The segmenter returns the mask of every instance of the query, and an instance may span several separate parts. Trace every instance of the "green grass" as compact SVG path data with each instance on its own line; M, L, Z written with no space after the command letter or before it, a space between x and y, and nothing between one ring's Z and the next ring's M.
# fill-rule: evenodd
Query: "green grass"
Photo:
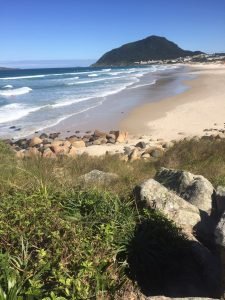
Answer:
M185 170L192 172L192 173L202 175L208 179L216 187L219 185L225 185L225 140L210 140L202 139L199 141L194 140L188 141L181 141L175 144L175 146L170 149L166 153L164 157L158 162L157 167L161 166L171 168Z
M133 288L130 279L136 281L143 270L134 265L140 260L142 265L145 258L142 254L143 249L147 244L150 250L146 260L149 264L148 268L149 276L153 281L157 278L156 270L177 268L175 262L179 255L176 250L186 248L186 239L175 225L158 213L138 209L133 197L133 190L135 185L148 178L154 177L155 173L160 166L189 170L194 173L203 175L212 181L213 185L225 184L225 141L215 142L203 140L199 142L193 141L180 141L166 153L159 161L151 162L140 160L130 163L122 162L118 156L108 156L97 158L81 156L74 159L62 158L57 160L36 158L20 160L15 159L14 155L6 145L0 142L0 300L27 299L123 299L123 292ZM85 187L80 184L79 176L94 169L115 173L120 176L117 181L107 185Z

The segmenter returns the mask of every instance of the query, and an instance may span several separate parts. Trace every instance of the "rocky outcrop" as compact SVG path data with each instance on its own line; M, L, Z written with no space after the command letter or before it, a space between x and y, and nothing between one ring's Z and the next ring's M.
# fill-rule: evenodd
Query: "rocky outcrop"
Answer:
M135 192L137 203L158 211L176 223L177 226L180 227L185 234L189 242L190 251L192 267L197 273L188 277L196 276L195 280L189 279L189 280L194 287L197 294L203 294L204 289L202 285L198 288L193 281L199 280L199 282L205 281L208 291L208 295L218 295L220 287L220 269L218 256L214 255L208 247L199 242L195 235L195 229L202 221L199 209L195 206L179 196L173 191L168 189L154 179L149 179L135 189ZM190 291L187 283L187 287L186 291ZM200 272L196 270L201 270Z
M156 173L155 179L166 187L176 192L181 197L186 200L190 203L198 207L201 210L210 213L212 208L212 202L214 194L214 189L211 183L207 179L200 175L195 175L189 172L170 169L162 168Z

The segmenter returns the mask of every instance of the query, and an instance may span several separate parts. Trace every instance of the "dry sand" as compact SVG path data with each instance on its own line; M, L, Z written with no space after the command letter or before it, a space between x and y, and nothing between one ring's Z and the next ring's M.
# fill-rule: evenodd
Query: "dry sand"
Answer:
M184 84L190 87L184 92L175 96L153 103L146 104L134 109L128 115L120 124L120 128L134 135L143 134L150 136L154 139L161 138L167 141L174 139L179 139L188 136L203 135L203 130L211 128L224 128L225 118L225 65L191 65L191 74L196 74L198 78L187 81Z

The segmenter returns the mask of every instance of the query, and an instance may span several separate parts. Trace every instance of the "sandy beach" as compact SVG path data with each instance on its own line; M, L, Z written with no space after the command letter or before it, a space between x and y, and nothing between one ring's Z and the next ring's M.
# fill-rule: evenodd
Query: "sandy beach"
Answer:
M144 142L147 147L160 147L167 142L174 140L178 140L187 137L209 135L213 134L218 135L220 130L224 130L225 122L224 111L225 113L225 66L221 65L204 65L185 66L177 70L158 75L156 84L137 89L128 89L112 97L103 103L101 107L94 109L87 119L83 116L83 120L76 117L70 118L61 123L57 126L51 127L44 131L48 134L54 132L60 132L59 139L63 139L73 137L77 129L81 129L77 135L78 139L84 136L85 142L89 141L85 136L87 128L89 134L93 134L95 128L105 132L112 130L119 130L129 133L128 138L122 143L112 142L114 143L94 143L90 142L87 147L80 147L76 150L76 154L87 153L92 156L98 156L106 154L107 152L112 154L119 153L123 154L125 145L133 150L139 142ZM30 137L39 136L41 132L38 132Z
M219 129L224 128L225 116L225 65L190 65L191 69L190 74L198 76L194 79L185 81L185 85L189 87L187 90L182 93L161 100L153 103L145 104L133 110L121 121L120 126L121 129L126 130L130 133L135 135L142 134L148 135L154 138L162 138L166 140L179 139L188 136L203 135L205 129L211 129L209 128Z

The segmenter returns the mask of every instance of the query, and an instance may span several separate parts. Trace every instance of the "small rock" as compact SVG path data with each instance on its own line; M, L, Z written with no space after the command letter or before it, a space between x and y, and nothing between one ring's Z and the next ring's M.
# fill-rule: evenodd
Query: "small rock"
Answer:
M47 139L48 137L49 136L45 133L43 133L38 137L43 140L43 139Z
M116 142L121 143L123 143L127 141L128 137L128 132L122 131L110 131L110 134L114 134L116 138Z
M94 145L101 145L101 140L99 139L95 140L91 143Z
M16 127L17 126L13 126L9 127L9 129L15 129Z
M129 156L131 154L132 150L130 147L126 146L124 148L124 154Z
M29 146L32 147L37 145L42 144L42 139L38 137L33 137L30 141Z
M22 148L26 147L27 148L29 143L27 139L26 138L24 139L19 139L19 140L15 142L15 144Z
M69 148L68 146L55 146L51 145L50 149L57 155L63 155L68 154L70 149Z
M145 159L149 159L150 158L150 154L148 153L143 153L141 156L141 158Z
M134 146L137 147L138 147L142 149L146 148L146 143L142 141L140 142L139 142Z
M76 147L74 148L79 148L86 147L86 145L84 141L82 140L77 140L79 141L75 141L71 142L72 146Z
M53 133L49 134L49 138L51 139L55 139L59 137L60 133L60 132L56 133Z
M98 130L95 130L93 136L96 138L101 138L99 137L103 138L106 138L106 133Z
M150 151L150 155L155 158L159 158L163 156L164 152L161 148L156 148Z
M115 134L110 134L110 133L106 135L107 140L108 139L112 139L116 140L116 138Z
M115 144L116 142L116 140L112 138L111 138L107 140L107 143Z
M162 147L166 149L168 149L174 146L175 145L171 142L167 142L163 144Z
M116 180L118 179L118 175L113 173L108 173L97 170L92 170L92 171L80 177L80 180L86 184L89 185L95 185L110 184Z
M139 152L136 148L132 150L132 151L128 156L128 157L131 162L136 160L140 158L140 156Z

